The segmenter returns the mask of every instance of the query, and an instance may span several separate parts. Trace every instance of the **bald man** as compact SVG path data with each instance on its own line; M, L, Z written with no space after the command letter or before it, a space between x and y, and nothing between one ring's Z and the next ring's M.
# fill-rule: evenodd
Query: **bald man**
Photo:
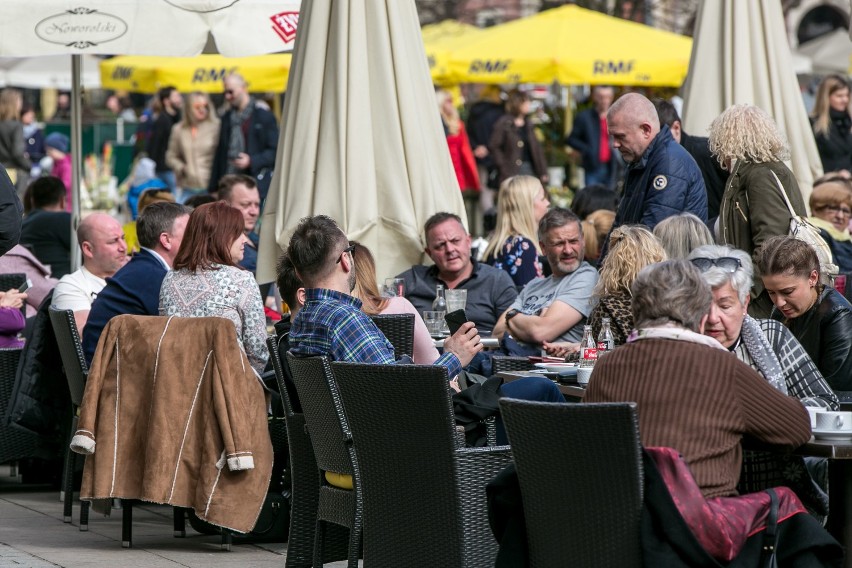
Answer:
M279 130L275 116L268 110L259 105L249 94L249 87L244 78L236 73L230 73L223 79L224 95L230 109L222 116L219 139L215 155L208 187L209 193L215 193L222 177L227 174L244 174L250 176L256 180L261 199L264 199L268 190L275 161Z
M626 171L622 198L614 222L613 229L622 224L642 224L651 229L665 218L684 212L693 213L706 223L707 217L707 197L702 175L695 161L683 147L674 139L668 126L661 127L656 108L650 100L638 93L627 93L614 102L607 114L608 130L613 139L613 146L620 152L628 166Z
M76 271L62 277L54 290L53 307L59 309L70 309L74 312L78 330L81 334L94 300L106 284L105 278L113 275L128 262L127 247L121 225L109 215L102 213L94 213L83 219L77 230L77 237L82 253L82 267Z

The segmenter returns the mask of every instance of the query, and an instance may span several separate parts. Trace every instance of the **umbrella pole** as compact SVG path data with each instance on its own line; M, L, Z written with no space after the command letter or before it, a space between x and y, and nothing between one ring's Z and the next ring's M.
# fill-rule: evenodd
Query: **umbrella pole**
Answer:
M79 225L81 214L80 181L82 173L82 131L81 69L82 63L80 55L71 55L72 78L71 85L72 89L71 96L71 132L72 182L72 190L71 254L71 271L77 270L81 264L81 255L76 236L76 230Z

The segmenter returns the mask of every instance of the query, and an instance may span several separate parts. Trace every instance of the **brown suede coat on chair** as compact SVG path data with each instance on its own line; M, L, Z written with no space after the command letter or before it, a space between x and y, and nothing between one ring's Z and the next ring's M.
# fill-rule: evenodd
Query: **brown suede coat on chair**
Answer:
M127 498L193 508L201 519L241 532L253 529L265 497L271 475L272 451L268 430L265 395L237 339L233 323L224 318L177 318L123 315L112 319L102 333L87 381L77 432L72 441L72 450L87 454L81 490L82 499Z

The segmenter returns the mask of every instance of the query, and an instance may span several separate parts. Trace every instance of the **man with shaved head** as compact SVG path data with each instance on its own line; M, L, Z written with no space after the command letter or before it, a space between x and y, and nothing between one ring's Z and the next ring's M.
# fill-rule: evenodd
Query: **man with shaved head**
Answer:
M613 139L613 145L620 152L628 166L626 171L622 197L612 229L624 224L642 224L651 229L665 218L684 212L693 213L703 221L707 222L707 197L702 174L695 161L674 139L668 126L661 127L656 108L650 100L638 93L627 93L619 98L610 108L607 115L608 130ZM606 240L603 254L607 251Z
M76 271L62 277L54 290L53 307L60 309L70 309L74 312L78 330L81 334L94 300L106 284L105 278L113 275L128 262L127 248L122 227L115 219L105 213L93 213L82 220L77 230L77 237L82 253L82 267Z

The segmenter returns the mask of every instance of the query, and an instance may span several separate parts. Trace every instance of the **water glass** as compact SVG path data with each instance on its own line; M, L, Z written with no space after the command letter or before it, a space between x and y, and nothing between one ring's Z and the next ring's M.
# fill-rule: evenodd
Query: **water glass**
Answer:
M447 304L447 313L466 308L467 290L463 289L449 289L445 291L445 297Z
M423 311L423 317L429 334L433 337L439 338L443 336L443 329L445 325L445 312L439 311Z
M383 289L383 295L387 297L394 297L396 296L405 297L405 282L403 278L386 278Z

